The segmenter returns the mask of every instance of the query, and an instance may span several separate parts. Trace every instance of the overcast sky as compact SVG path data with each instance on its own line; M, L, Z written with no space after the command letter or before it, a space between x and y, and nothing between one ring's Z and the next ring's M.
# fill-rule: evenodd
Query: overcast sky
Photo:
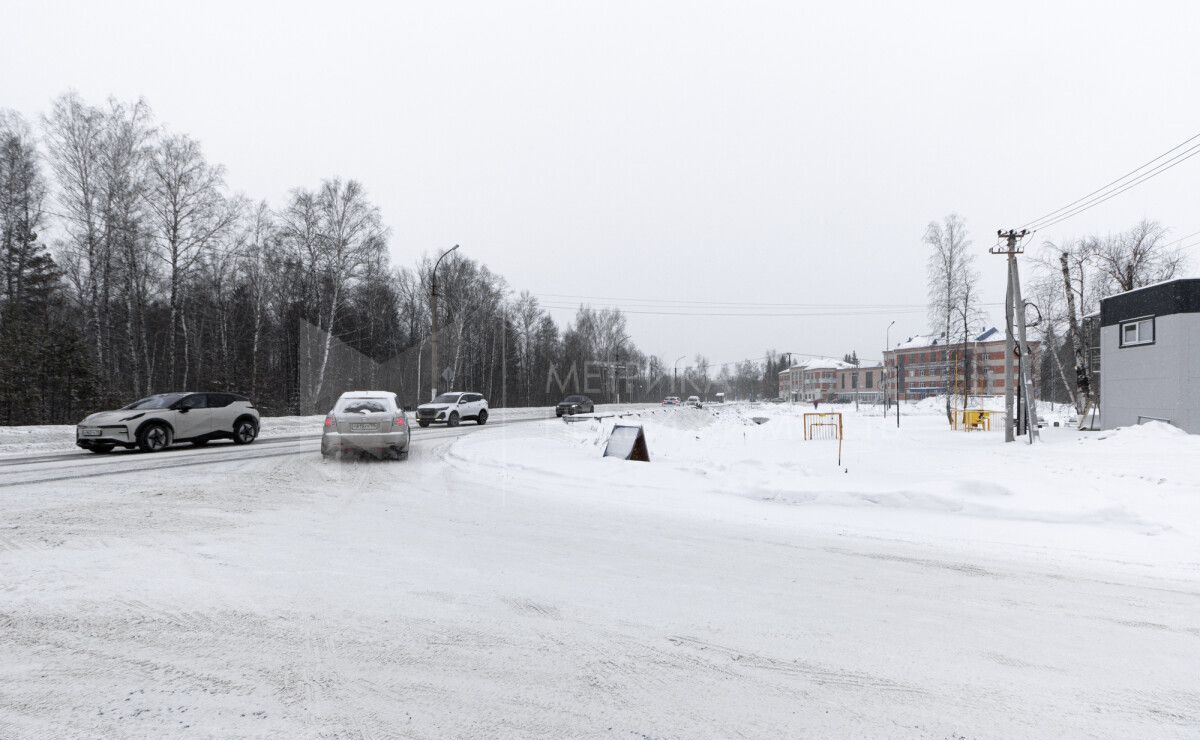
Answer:
M361 180L385 213L396 263L455 244L523 288L565 307L575 295L637 311L733 312L725 303L897 306L858 316L743 318L630 314L630 328L639 346L668 360L701 352L717 363L761 355L765 349L878 358L890 320L893 339L925 329L925 224L955 210L968 220L989 303L1003 298L1001 259L987 255L997 229L1019 225L1090 192L1200 130L1200 99L1194 85L1200 61L1200 3L993 3L605 2L477 3L7 2L0 50L0 104L34 118L60 93L74 88L89 100L147 98L160 124L199 138L234 189L279 206L289 190L335 175ZM1158 219L1179 236L1200 230L1200 156L1037 237L1037 241L1126 228L1144 216ZM844 308L767 307L764 312L830 312ZM704 302L651 305L645 299ZM553 311L563 324L572 311Z

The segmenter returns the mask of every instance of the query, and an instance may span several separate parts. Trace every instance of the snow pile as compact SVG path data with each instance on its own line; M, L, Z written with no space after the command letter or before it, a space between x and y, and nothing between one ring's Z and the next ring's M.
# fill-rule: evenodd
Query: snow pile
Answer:
M1179 428L1166 422L1156 421L1150 421L1143 424L1125 427L1121 427L1103 432L1095 439L1100 440L1117 440L1129 442L1147 441L1152 442L1170 440L1177 441L1190 440L1194 451L1200 451L1200 438L1196 438Z

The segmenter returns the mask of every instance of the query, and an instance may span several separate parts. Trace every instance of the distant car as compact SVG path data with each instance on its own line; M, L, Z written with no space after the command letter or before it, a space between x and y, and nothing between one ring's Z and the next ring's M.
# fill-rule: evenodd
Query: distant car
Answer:
M332 457L345 452L369 453L379 457L393 455L401 460L407 458L411 439L411 433L405 414L394 393L383 391L350 391L341 395L325 419L321 444L322 456Z
M722 391L715 394L715 399L716 403L725 403L725 395Z
M557 404L556 409L556 416L561 417L565 415L572 415L584 413L594 413L594 402L589 398L582 395L569 395Z
M188 442L196 446L202 446L215 439L230 439L237 445L251 444L258 436L260 416L252 402L244 396L231 393L176 392L149 396L118 410L101 412L89 415L76 427L77 446L99 454L108 453L118 446L126 448L136 447L146 452L160 451L175 443Z
M685 404L690 407L701 408L701 401L698 396L692 395L694 396L689 396Z
M488 403L482 394L470 392L451 392L438 395L432 402L418 406L416 413L419 426L427 427L432 423L444 423L451 427L456 426L463 420L474 420L479 425L486 424L488 417Z
M673 396L669 396L662 401L662 405L669 406L677 406L681 404L679 397Z

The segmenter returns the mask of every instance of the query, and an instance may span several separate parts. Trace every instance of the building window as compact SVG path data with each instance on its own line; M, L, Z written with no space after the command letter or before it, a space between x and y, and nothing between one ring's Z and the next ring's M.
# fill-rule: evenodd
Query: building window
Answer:
M873 382L874 372L868 372L865 377L866 383L866 388L873 388Z
M1120 323L1120 346L1125 347L1154 344L1154 317L1150 316Z

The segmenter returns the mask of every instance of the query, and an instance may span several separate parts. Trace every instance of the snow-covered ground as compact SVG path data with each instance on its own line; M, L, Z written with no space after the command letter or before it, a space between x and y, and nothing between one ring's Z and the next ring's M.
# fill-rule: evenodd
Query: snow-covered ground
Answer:
M317 452L189 467L0 488L0 737L640 737L1155 738L1200 737L1200 440L1159 424L1100 433L1049 427L1040 445L1002 444L1002 432L950 432L934 401L905 407L900 427L876 407L845 413L841 465L833 440L803 440L802 408L770 404L643 410L650 464L601 458L613 419L566 424L552 419L419 437L408 463L325 463Z

